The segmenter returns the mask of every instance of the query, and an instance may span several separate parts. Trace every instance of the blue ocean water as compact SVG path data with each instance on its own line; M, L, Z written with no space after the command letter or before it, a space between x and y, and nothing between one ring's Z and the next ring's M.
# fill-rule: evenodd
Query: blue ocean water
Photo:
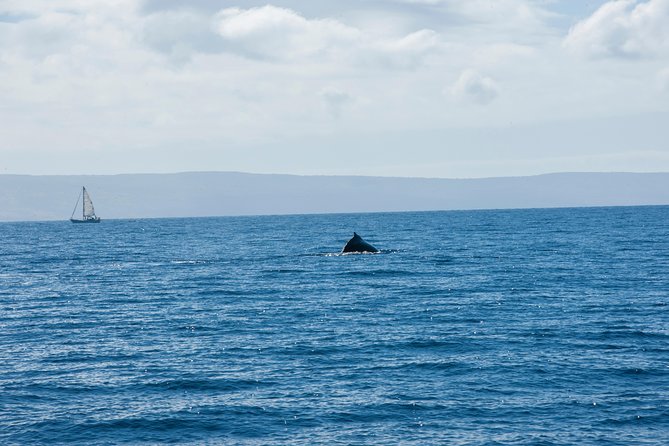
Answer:
M600 445L669 445L669 207L606 208L251 217L188 219L109 220L96 225L73 225L68 222L0 223L0 444L213 444ZM377 254L337 255L354 230L383 252Z

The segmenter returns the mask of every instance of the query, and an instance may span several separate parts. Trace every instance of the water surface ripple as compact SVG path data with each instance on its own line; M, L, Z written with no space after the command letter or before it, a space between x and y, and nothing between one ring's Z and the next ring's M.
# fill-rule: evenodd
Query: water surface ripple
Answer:
M73 225L68 222L0 223L0 443L5 444L386 444L669 445L669 207L607 208L102 221L99 225ZM336 255L354 230L383 251L373 255Z

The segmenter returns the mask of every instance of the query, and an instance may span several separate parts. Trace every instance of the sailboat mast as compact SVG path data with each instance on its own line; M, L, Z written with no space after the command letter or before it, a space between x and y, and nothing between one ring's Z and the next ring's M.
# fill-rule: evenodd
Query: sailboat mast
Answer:
M82 204L82 220L86 220L85 209L85 201L86 194L85 187L82 187L82 199L83 197Z

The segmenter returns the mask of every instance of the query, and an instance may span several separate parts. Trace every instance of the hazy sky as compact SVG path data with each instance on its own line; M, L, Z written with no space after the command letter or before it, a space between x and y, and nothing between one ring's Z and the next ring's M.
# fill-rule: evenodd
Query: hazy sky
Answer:
M272 1L172 0L0 0L0 173L53 174L89 174L228 170L273 173L454 177L512 176L564 171L669 171L669 0L619 1L543 0L279 0Z

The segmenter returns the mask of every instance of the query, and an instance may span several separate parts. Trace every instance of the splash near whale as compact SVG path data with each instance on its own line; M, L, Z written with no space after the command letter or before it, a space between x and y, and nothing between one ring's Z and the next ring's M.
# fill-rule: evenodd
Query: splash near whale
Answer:
M355 232L353 236L346 244L342 250L342 253L376 253L380 252L379 250L367 242Z

